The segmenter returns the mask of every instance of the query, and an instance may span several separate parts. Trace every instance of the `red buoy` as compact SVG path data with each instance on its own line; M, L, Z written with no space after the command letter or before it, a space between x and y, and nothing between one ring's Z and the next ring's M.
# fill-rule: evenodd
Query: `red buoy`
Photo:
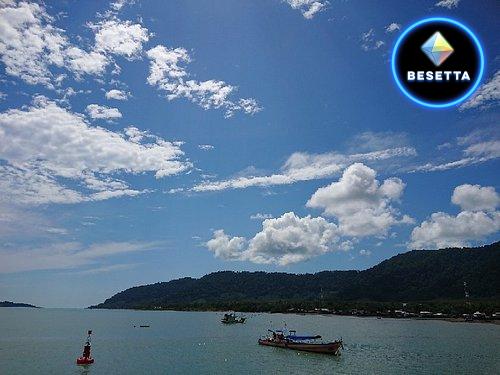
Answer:
M77 358L76 363L78 365L88 365L94 363L94 359L91 356L91 336L92 332L93 331L89 330L87 339L83 349L83 353L82 356Z

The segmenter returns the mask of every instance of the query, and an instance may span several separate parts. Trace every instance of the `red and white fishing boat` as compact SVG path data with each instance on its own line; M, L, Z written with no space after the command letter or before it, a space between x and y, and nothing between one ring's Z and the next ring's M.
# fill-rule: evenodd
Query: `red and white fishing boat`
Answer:
M269 330L270 335L262 338L258 341L259 345L270 346L301 351L335 355L340 355L340 350L343 349L343 344L342 339L331 342L321 342L321 335L307 336L300 336L296 335L296 331L290 331L287 335L281 330Z

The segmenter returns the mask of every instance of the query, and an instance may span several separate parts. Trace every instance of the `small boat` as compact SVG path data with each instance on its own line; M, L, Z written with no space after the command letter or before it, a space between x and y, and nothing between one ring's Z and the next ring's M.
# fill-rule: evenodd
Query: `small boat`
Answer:
M288 349L317 353L336 355L340 355L340 350L343 349L343 344L342 339L331 342L321 342L321 335L301 336L296 335L296 331L291 330L287 335L281 330L268 330L271 334L258 340L259 345L278 347Z
M94 363L94 358L91 357L91 336L92 332L93 331L89 330L86 342L84 346L83 352L82 356L77 358L76 363L78 365L89 365L93 363Z
M230 324L245 323L246 319L246 317L242 316L236 316L236 314L232 313L226 313L222 319L221 318L221 323L226 324Z

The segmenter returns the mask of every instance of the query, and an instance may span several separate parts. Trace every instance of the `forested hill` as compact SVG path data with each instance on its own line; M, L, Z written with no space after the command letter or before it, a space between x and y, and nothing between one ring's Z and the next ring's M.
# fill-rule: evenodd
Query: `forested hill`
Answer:
M369 269L361 271L325 271L314 274L302 274L226 271L209 274L199 279L185 278L127 289L115 295L93 308L122 308L145 309L159 308L176 309L237 309L251 311L264 311L274 303L283 306L294 306L321 301L322 305L328 306L340 302L356 301L401 302L443 300L462 300L464 296L464 280L467 284L472 299L489 300L500 300L500 241L488 246L473 248L412 251L394 256Z
M24 307L33 308L37 308L39 307L29 304L23 303L19 303L8 301L0 301L0 307Z

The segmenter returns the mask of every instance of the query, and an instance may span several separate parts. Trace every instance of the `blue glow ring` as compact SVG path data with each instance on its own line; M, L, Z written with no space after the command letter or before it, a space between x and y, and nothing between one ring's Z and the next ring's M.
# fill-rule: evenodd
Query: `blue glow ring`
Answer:
M419 21L413 24L402 33L398 39L393 50L391 65L392 74L400 90L411 100L423 106L434 108L444 108L457 105L466 99L476 90L480 83L484 72L484 53L480 42L473 32L466 26L455 20L443 17L431 17ZM421 25L430 22L448 22L464 30L473 40L479 53L480 65L479 73L473 86L461 97L450 102L437 104L424 101L410 94L402 84L396 72L396 64L395 62L399 47L401 43L410 31Z

